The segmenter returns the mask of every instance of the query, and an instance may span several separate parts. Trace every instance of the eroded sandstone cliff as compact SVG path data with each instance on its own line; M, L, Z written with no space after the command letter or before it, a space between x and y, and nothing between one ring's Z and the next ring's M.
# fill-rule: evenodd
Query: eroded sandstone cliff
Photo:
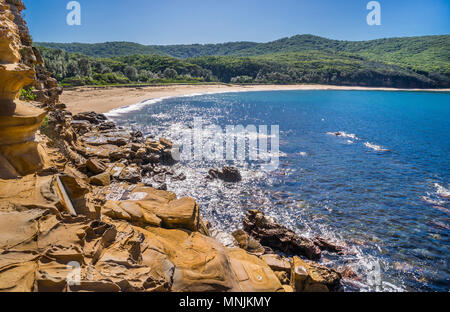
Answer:
M25 8L21 0L0 0L0 7L0 178L13 178L32 173L41 168L42 162L38 149L38 145L34 140L34 136L46 113L32 104L19 100L20 91L24 86L34 83L35 77L34 65L36 61L33 51L29 34L25 23L21 16L21 11Z

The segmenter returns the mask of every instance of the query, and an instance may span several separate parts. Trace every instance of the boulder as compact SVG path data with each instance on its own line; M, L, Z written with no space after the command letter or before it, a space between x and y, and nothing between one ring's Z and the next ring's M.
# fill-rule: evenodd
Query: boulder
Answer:
M199 231L199 208L197 203L191 198L169 199L155 195L146 196L145 199L137 200L107 201L102 210L103 214L116 219L120 219L132 221L136 221L155 226L161 226L167 228L180 228L195 231Z
M110 185L111 181L109 172L105 172L91 177L90 180L90 184L92 184L98 186L106 186Z
M246 215L243 222L244 230L251 236L258 240L263 246L267 246L271 248L288 254L305 256L309 259L316 260L320 259L321 255L320 249L310 240L307 238L301 237L294 232L279 224L272 218L265 216L263 212L256 210L249 210Z
M73 116L73 120L79 120L88 121L93 124L97 124L96 125L101 123L107 121L107 117L106 116L102 114L98 114L94 112L82 112L84 113L80 113Z
M210 179L220 179L226 182L239 182L243 179L238 169L234 167L224 167L221 171L217 169L211 169L209 170L207 178Z
M125 181L131 183L137 183L141 181L142 179L141 173L139 167L133 164L129 166L127 166L123 169L118 177L118 180L123 181Z
M227 182L238 182L242 180L241 174L240 173L238 169L234 167L224 167L219 175L219 178Z

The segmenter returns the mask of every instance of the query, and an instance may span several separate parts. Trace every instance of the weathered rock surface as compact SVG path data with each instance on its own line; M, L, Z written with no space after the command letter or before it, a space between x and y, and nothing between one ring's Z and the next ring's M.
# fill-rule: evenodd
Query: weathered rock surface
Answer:
M22 1L1 0L0 5L0 178L6 179L33 173L42 168L42 162L37 143L34 142L34 135L46 114L45 112L30 104L19 100L20 90L25 86L33 83L35 79L34 65L37 61L31 46L31 42L25 22L20 14L24 7Z
M294 255L301 255L314 260L320 259L321 255L320 249L310 240L307 238L301 237L294 232L279 224L272 218L266 216L261 211L255 210L249 210L244 219L243 226L245 231L251 236L258 240L263 246L267 246L275 250Z

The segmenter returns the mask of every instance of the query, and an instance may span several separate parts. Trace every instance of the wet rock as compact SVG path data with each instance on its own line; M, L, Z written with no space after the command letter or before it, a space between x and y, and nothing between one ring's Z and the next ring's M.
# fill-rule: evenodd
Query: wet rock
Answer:
M314 243L323 251L327 251L333 253L344 254L345 248L344 246L341 246L319 236L314 239Z
M135 158L143 160L147 155L148 154L146 148L142 147L140 148L136 151Z
M160 138L159 143L163 146L165 147L163 148L167 148L171 149L173 147L173 143L170 141L166 139L162 138Z
M234 167L224 167L222 170L221 174L219 174L219 178L227 182L238 182L242 180L241 174L240 173L238 169Z
M144 157L144 161L148 163L155 164L156 164L160 163L161 159L161 156L156 154L148 154Z
M82 112L84 113L80 113L73 116L73 120L84 120L96 125L108 120L106 116L102 114L98 114L94 112Z
M114 178L119 179L119 177L124 169L125 169L126 165L123 163L116 163L112 165L109 170L110 175Z
M210 179L220 179L226 182L235 182L233 183L239 182L243 179L238 169L234 167L224 167L221 171L217 169L211 169L209 170L207 178Z
M295 256L293 259L291 271L291 286L298 292L323 292L334 291L338 289L340 285L341 275L336 271L311 262L306 262Z
M145 140L142 132L140 131L135 131L131 132L131 141L134 143L139 143L141 144L145 142Z
M246 215L243 222L244 230L251 236L260 241L263 246L267 246L271 248L288 254L305 256L309 259L316 260L320 259L321 255L320 249L310 240L301 236L281 225L276 223L274 219L269 217L265 216L263 212L256 210L249 210Z
M172 152L172 150L168 148L165 148L161 153L160 158L160 162L167 165L172 165L176 163L176 161L173 157Z
M164 173L160 173L160 174L153 176L153 180L158 183L161 184L165 183L166 179L166 174Z
M98 128L98 129L102 131L107 130L112 130L116 128L116 126L114 122L110 121L106 122L104 122L99 125Z
M358 275L352 268L348 267L344 267L341 271L340 269L340 273L342 277L342 278L356 280L360 280L360 279Z
M124 168L123 169L118 177L118 180L123 181L125 181L131 183L136 183L141 182L142 178L139 167L133 164Z
M180 173L180 174L173 176L171 178L172 181L183 181L187 179L184 173Z

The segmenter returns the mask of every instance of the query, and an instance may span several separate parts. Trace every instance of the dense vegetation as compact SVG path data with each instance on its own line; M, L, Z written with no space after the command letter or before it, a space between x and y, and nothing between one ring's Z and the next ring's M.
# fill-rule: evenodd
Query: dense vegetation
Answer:
M217 81L239 83L324 83L331 84L406 87L450 87L450 36L434 36L384 39L356 42L332 40L309 35L301 35L266 43L237 42L233 43L202 45L146 46L133 43L119 42L96 44L73 44L39 43L43 56L50 71L62 82L70 84L105 84L139 82L174 82Z
M69 53L61 50L45 48L39 48L47 69L51 72L52 76L56 78L61 84L66 85L78 86L83 85L105 85L139 83L186 83L205 82L211 80L211 72L200 67L182 60L166 56L152 55L138 55L110 58L93 58L77 53Z

